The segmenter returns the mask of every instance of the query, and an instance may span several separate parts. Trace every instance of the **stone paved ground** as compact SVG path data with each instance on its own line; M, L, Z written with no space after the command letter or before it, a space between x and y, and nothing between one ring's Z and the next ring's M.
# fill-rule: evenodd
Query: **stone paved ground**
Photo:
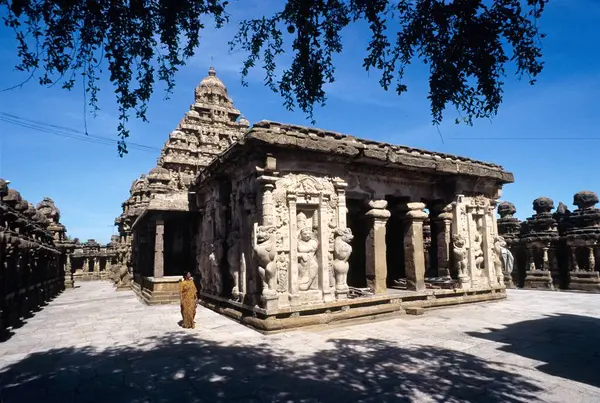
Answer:
M131 292L117 292L106 282L90 282L65 292L30 319L6 341L0 343L0 402L254 402L536 402L600 402L600 295L536 291L510 291L506 301L428 311L423 316L291 332L264 336L203 308L199 310L197 330L184 330L179 327L178 306L147 307L138 302Z

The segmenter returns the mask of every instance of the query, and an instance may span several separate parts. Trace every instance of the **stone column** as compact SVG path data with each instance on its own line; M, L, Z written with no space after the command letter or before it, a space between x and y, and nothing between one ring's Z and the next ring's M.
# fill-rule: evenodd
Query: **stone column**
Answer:
M391 214L386 208L388 203L384 200L374 200L369 202L370 210L365 214L370 224L370 229L366 241L365 249L366 259L366 266L367 286L374 291L375 294L385 294L387 291L387 267L386 244L386 224Z
M341 180L335 180L334 185L338 199L338 204L336 212L337 214L337 227L344 230L347 226L347 214L346 199L345 190L348 185Z
M262 215L263 213L262 222L262 226L270 226L274 225L275 221L275 208L273 198L273 190L275 186L274 184L277 178L264 175L258 178L258 182L261 184L262 196Z
M330 302L334 300L334 291L330 283L329 260L329 236L328 227L329 217L326 215L328 199L323 194L320 197L318 213L319 225L319 232L318 236L319 244L318 255L320 268L318 275L319 287L323 293L323 300L326 302Z
M164 277L164 221L161 216L155 219L156 226L155 231L154 263L153 277L158 278Z
M89 260L87 257L83 257L82 272L82 278L86 279L84 280L89 280L90 275L89 272Z
M296 237L297 231L297 220L296 216L297 212L296 205L297 200L296 195L292 193L287 193L287 199L289 214L289 230L290 236L289 240L290 254L290 262L288 272L288 296L290 305L295 306L299 304L298 266L297 247L297 241Z
M570 249L570 261L571 265L570 267L570 271L580 271L577 259L577 249L575 246L571 246Z
M451 235L452 213L452 205L446 205L444 206L438 206L437 215L434 219L435 234L431 235L436 237L437 245L437 256L438 276L450 278L451 276L450 257L451 249Z
M261 184L262 208L262 225L265 227L273 227L275 224L275 207L273 197L274 184L277 178L265 175L261 175L257 180ZM261 299L263 303L263 307L268 310L277 310L279 297L276 288L267 293L263 292ZM267 165L272 165L276 161L271 157L267 157ZM273 265L276 265L277 253L275 253ZM276 247L274 241L272 248ZM278 275L276 269L274 276Z
M408 210L406 214L407 225L404 240L405 270L407 286L407 290L418 291L425 291L425 263L423 233L423 222L428 217L424 210L426 204L419 202L407 203Z
M70 254L68 253L66 254L65 271L65 288L74 288L74 281L73 274L71 271L71 263Z

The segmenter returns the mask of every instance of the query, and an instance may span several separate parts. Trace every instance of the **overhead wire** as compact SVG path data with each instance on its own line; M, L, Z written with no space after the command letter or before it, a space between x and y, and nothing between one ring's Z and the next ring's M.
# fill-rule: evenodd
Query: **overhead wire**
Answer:
M90 134L79 130L64 126L47 123L27 118L20 117L6 112L0 112L0 121L14 125L65 138L69 138L96 144L116 146L118 141L108 137ZM160 151L160 148L150 146L138 143L126 141L128 149L141 151L152 152Z

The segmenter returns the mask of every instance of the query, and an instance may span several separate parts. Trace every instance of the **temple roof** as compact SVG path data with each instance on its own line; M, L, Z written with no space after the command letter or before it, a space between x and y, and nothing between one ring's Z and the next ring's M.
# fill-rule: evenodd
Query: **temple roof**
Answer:
M132 183L129 198L122 204L123 214L115 220L116 225L134 221L145 209L158 210L171 208L175 211L181 211L184 207L183 195L187 198L187 191L198 173L222 152L241 137L249 127L249 123L234 106L226 87L217 76L214 68L210 67L208 74L194 90L194 102L172 132L168 135L157 161L156 167L152 168L147 175L143 175ZM152 201L160 194L172 194L173 197L158 197L157 201Z
M510 183L514 181L513 173L504 171L502 166L495 164L471 159L464 157L403 146L384 143L320 129L263 120L255 124L242 139L209 165L197 178L197 184L211 176L213 172L217 171L222 162L234 156L247 143L256 143L278 147L296 149L336 155L350 161L375 165L394 166L415 170L434 171L441 173L466 175L491 178L503 183Z

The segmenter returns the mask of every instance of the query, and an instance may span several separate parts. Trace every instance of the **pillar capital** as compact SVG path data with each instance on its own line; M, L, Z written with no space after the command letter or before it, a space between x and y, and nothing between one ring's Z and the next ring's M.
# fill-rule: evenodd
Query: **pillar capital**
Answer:
M367 203L371 209L366 212L365 216L372 219L385 222L390 218L391 214L390 210L386 210L388 203L386 200L372 200Z
M425 203L419 202L408 202L407 205L408 210L406 213L407 218L414 220L424 220L428 218L428 214L424 210L426 206Z

